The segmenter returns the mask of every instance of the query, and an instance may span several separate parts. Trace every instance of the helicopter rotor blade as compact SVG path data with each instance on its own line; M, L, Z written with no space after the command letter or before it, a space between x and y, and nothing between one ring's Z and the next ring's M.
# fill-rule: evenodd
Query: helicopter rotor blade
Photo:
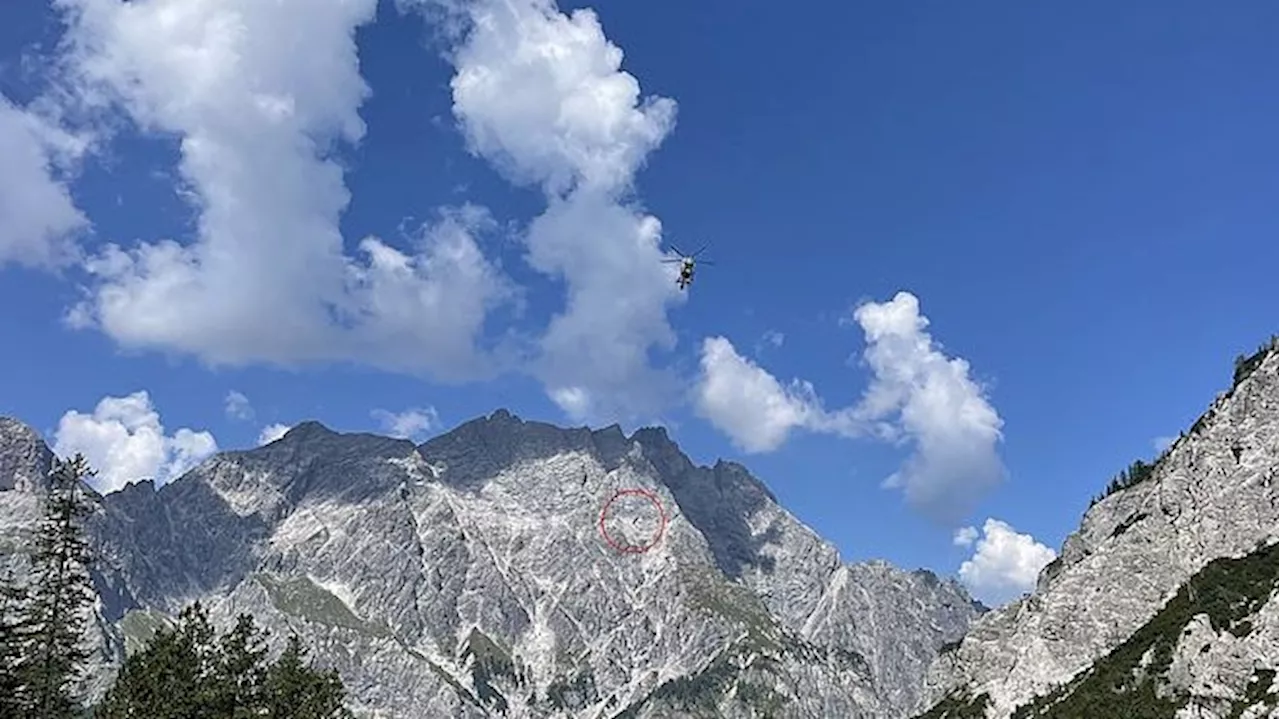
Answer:
M659 262L666 264L681 263L685 260L681 259L667 258L669 259L664 259Z
M715 264L714 262L707 260L700 260L696 263L700 266L706 265L709 266L714 266Z
M695 258L699 256L701 253L707 249L707 245L704 245L692 255L690 256Z
M677 247L673 244L670 249L682 258L687 257L684 252L683 252Z

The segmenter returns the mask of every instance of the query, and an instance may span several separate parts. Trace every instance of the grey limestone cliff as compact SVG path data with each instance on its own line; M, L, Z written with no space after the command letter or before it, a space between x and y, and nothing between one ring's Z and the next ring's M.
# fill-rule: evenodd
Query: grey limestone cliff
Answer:
M159 490L145 481L100 498L87 526L100 561L93 572L99 599L93 641L99 650L90 690L99 693L122 657L193 600L205 602L218 622L248 611L277 638L295 632L344 677L357 712L376 717L674 717L678 716L897 717L918 703L926 669L941 646L956 641L979 611L962 588L927 572L906 572L881 563L843 564L834 548L780 507L766 487L736 463L695 466L659 428L626 435L619 429L562 429L497 411L420 445L366 434L337 434L312 421L296 426L280 440L255 450L221 453ZM33 521L50 454L35 432L7 419L0 426L0 549L13 553ZM668 516L662 539L648 552L619 552L601 538L599 523L602 504L621 488L650 492ZM651 504L618 504L618 527L653 520Z
M1104 497L1087 511L1078 530L1067 538L1058 559L1043 570L1034 593L977 619L961 642L942 653L928 672L928 690L918 710L930 708L929 717L1135 716L1139 702L1159 716L1210 719L1276 716L1277 622L1276 571L1278 451L1277 354L1274 343L1243 363L1231 390L1219 397L1189 432L1178 439L1140 480ZM1095 713L1073 714L1086 704Z

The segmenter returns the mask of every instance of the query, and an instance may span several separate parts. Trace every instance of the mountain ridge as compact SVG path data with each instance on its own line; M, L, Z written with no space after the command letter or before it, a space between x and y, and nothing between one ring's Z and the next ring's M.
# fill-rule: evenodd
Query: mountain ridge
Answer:
M1035 591L974 621L961 641L940 653L928 672L926 696L917 716L930 718L1055 716L1053 707L1079 690L1097 691L1086 678L1117 661L1112 655L1134 637L1161 636L1150 624L1168 613L1166 609L1212 562L1240 560L1277 543L1280 434L1277 430L1280 358L1274 338L1252 356L1238 358L1232 384L1154 463L1094 501L1082 516L1079 528L1065 539L1058 557L1040 572ZM1274 675L1278 658L1259 648L1274 647L1280 637L1275 608L1280 585L1271 577L1271 598L1245 618L1252 630L1245 638L1221 630L1204 631L1194 611L1185 631L1225 650L1210 653L1215 659L1207 665L1178 641L1171 666L1182 668L1159 679L1161 690L1183 697L1201 713L1177 715L1207 719L1230 716L1211 707L1228 707L1248 691L1249 672L1239 671L1240 661L1256 661ZM1217 677L1212 692L1188 678L1195 673ZM1273 695L1267 716L1277 717ZM1149 670L1145 664L1131 668L1140 674ZM1244 652L1243 658L1231 659L1231 652Z
M877 562L844 564L837 550L776 503L774 495L742 465L722 460L709 467L694 464L661 428L640 428L627 437L619 427L563 429L498 410L420 444L363 433L340 433L309 420L262 448L221 452L164 487L146 481L98 498L87 529L103 561L94 574L98 598L100 662L92 674L99 692L124 653L189 601L202 600L217 621L247 609L276 634L295 631L346 676L356 708L367 715L416 716L426 707L436 716L506 716L656 717L702 710L740 717L767 710L778 716L880 716L900 712L914 700L919 679L939 646L955 639L978 610L959 583ZM619 557L601 543L596 527L601 499L626 486L652 491L671 514L664 543L642 556ZM29 503L11 492L0 495L0 509Z

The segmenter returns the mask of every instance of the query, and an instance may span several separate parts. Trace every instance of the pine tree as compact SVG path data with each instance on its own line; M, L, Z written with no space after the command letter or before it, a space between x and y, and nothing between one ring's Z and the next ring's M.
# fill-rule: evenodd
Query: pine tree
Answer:
M348 719L352 715L344 708L345 690L336 671L321 672L303 663L306 653L296 637L292 637L278 661L268 664L265 646L266 632L255 627L251 616L241 615L233 629L218 637L204 609L197 603L183 611L178 628L160 631L143 651L128 656L115 682L94 712L95 719L304 719Z
M220 715L235 719L260 716L257 710L261 703L260 693L266 674L265 664L267 652L265 644L266 633L256 628L250 615L242 614L237 617L236 626L219 640L219 658L214 678L216 693L214 701Z
M25 593L22 587L15 584L9 575L0 578L0 719L15 719L21 716L22 704L23 684L20 672L24 635L24 626L19 613L24 605Z
M292 635L282 655L269 669L267 673L264 692L266 715L270 719L339 719L351 716L344 707L345 691L341 680L336 671L321 672L305 664L306 651L296 635Z
M93 474L84 458L79 454L68 460L55 459L50 474L50 487L44 503L44 514L35 539L32 563L34 582L20 618L26 632L18 674L25 690L20 698L27 716L55 719L75 717L81 710L73 691L80 669L88 654L82 644L87 608L91 600L91 587L88 571L90 557L81 522L91 510L83 496L81 482Z
M128 656L115 680L93 713L97 719L213 719L219 716L212 708L210 687L218 659L218 648L215 642L215 634L201 605L197 603L182 611L178 628L158 631L143 651Z

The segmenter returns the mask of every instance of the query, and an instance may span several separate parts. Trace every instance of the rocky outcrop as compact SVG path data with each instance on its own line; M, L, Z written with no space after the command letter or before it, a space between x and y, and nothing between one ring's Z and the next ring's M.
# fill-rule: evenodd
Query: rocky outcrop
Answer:
M1278 451L1277 354L1274 343L1240 364L1234 385L1145 473L1093 505L1064 544L1059 558L1043 570L1034 593L977 620L960 643L942 653L929 671L924 717L1094 716L1069 712L1066 701L1080 702L1104 673L1123 667L1115 676L1148 677L1124 691L1156 693L1181 717L1240 717L1266 704L1277 666L1276 568ZM1249 558L1271 572L1247 588L1232 586L1222 564ZM1230 622L1215 617L1210 595L1237 598ZM1120 711L1124 700L1108 685L1111 713L1096 716L1139 716ZM1276 716L1274 692L1266 713L1248 716Z
M247 611L278 638L297 632L325 662L342 672L358 713L384 717L670 717L711 711L727 717L900 717L918 701L925 670L942 645L956 641L978 611L962 587L926 572L906 572L882 563L843 565L835 549L780 507L764 485L737 463L695 466L660 429L643 429L628 438L620 429L562 429L498 411L421 445L365 434L339 434L306 422L265 448L219 454L160 490L145 481L96 500L88 528L99 559L94 574L99 599L94 640L101 649L92 689L99 692L122 655L193 600L205 602L217 622ZM0 427L0 511L7 520L0 542L33 521L50 454L33 431L10 421ZM618 552L600 537L599 522L603 504L622 488L650 492L667 514L662 540L645 553ZM651 503L618 504L619 523L652 521Z

